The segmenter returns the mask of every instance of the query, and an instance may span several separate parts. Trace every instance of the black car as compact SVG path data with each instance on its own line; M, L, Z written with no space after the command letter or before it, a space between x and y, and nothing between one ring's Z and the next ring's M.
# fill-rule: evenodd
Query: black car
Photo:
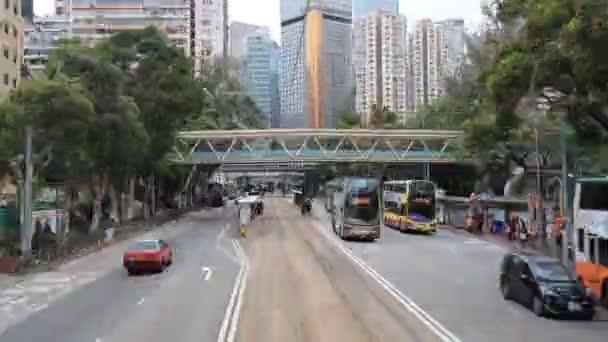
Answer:
M507 300L511 299L517 301L531 309L537 316L554 315L561 315L576 316L591 320L595 314L594 303L586 288L572 276L559 260L545 256L514 254L507 254L501 264L499 284L503 297Z

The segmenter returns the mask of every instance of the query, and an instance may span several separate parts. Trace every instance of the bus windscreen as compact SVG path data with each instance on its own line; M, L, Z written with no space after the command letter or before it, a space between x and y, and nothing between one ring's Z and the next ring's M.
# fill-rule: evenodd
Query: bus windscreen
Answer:
M580 204L580 209L587 210L595 210L608 211L608 196L605 195L608 194L608 183L586 183L581 183Z
M380 219L378 189L379 182L374 179L352 179L344 210L344 217L345 223L364 225L378 225Z
M433 184L428 182L414 182L410 184L408 203L408 216L415 221L425 222L433 220L435 217L435 188Z

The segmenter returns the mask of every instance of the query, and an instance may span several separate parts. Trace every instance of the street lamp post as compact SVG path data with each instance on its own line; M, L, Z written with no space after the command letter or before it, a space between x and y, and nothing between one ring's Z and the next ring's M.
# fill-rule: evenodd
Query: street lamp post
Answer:
M573 241L573 230L571 220L568 218L569 216L568 183L567 147L565 115L562 115L560 126L561 169L562 207L561 213L562 221L564 226L562 234L562 261L573 275L575 271L573 266L569 259L569 247L570 241Z
M23 261L27 262L31 255L31 238L33 229L32 214L33 209L32 204L33 194L33 175L32 152L32 126L29 125L25 127L25 143L24 166L25 170L24 181L23 198L22 205L24 209L23 221L21 223L21 248Z

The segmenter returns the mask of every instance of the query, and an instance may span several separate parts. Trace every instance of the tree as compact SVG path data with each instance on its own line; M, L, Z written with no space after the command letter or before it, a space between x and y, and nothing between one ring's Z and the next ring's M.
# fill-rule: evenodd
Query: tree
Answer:
M554 112L567 111L566 122L573 127L576 132L578 143L589 147L598 146L607 142L608 116L608 91L604 86L608 81L608 61L603 57L608 51L608 33L606 29L606 23L608 19L608 3L600 0L577 1L571 0L546 0L531 2L516 0L495 1L499 22L510 23L520 19L523 23L520 34L510 41L502 45L492 65L486 70L482 79L495 102L498 114L496 123L508 125L513 122L512 129L521 126L524 122L514 119L516 109L526 95L531 94L538 97L545 97ZM546 96L546 87L558 90L564 95L557 101Z
M360 126L360 120L358 116L352 113L348 112L341 112L336 115L338 116L337 127L339 129L348 129L359 128Z
M30 125L33 129L33 148L35 155L37 174L42 182L47 176L54 173L46 167L54 161L52 165L59 166L67 172L64 177L75 176L78 172L77 167L67 168L68 160L85 159L84 151L81 147L85 145L88 138L90 126L94 119L93 105L80 89L61 82L43 80L37 81L23 80L15 92L11 95L10 100L3 109L4 122L11 121L11 130L15 133L14 137L19 147L23 138L23 127ZM13 152L21 152L21 148L17 147ZM40 172L46 170L46 174Z
M253 99L247 96L242 96L239 83L235 78L231 76L232 72L229 70L225 70L223 65L219 65L210 70L209 74L201 81L199 81L199 87L203 92L203 99L201 110L195 113L186 120L186 125L191 129L207 129L211 128L226 129L236 129L259 128L267 126L268 118L264 118L261 112ZM202 127L196 127L198 123Z
M144 127L139 120L139 110L135 102L129 97L125 95L125 88L128 80L123 70L104 58L103 54L96 54L88 50L83 53L83 48L74 49L69 46L64 49L58 49L54 62L49 68L60 66L71 81L76 83L81 87L93 106L95 114L86 146L86 151L89 162L87 166L90 177L91 191L93 195L93 215L89 231L96 231L102 218L101 205L103 199L114 186L121 183L121 178L128 174L134 175L137 169L141 169L145 154L148 137ZM113 218L118 221L118 217Z
M24 180L22 160L25 127L32 127L33 162L37 184L43 184L49 178L58 175L57 170L62 170L62 180L78 174L78 166L71 167L70 161L84 158L83 151L80 147L86 144L90 126L94 119L93 104L76 88L64 83L46 80L39 81L23 80L18 87L10 96L8 101L0 105L0 150L2 150L2 175L10 170L13 177L17 182L18 188L22 188ZM34 230L21 234L22 244L26 249L30 248ZM21 251L29 256L29 249Z
M398 123L398 119L397 114L389 110L387 106L379 106L375 104L372 104L371 109L371 117L369 125L373 128L382 129L389 129L402 128L402 124Z

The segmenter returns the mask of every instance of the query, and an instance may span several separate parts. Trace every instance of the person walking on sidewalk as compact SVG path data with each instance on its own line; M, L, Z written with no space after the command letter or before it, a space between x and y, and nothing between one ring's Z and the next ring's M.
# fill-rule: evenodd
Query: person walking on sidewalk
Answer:
M513 241L517 239L516 235L518 231L518 216L514 216L507 220L506 226L507 236L509 241Z
M521 247L523 250L526 246L528 239L528 228L524 218L520 216L518 216L517 220L519 231L518 230L519 235L519 239L521 243Z

